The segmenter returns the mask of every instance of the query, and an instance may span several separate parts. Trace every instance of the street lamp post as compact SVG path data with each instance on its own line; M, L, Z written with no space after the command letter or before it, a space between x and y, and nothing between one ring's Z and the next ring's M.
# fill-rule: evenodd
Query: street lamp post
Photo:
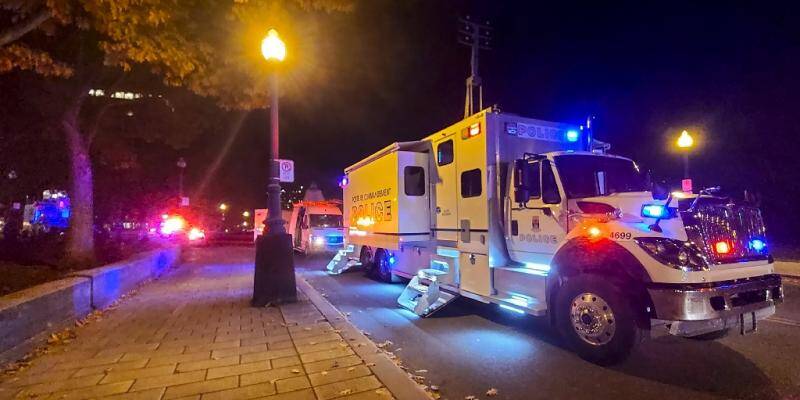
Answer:
M268 190L268 214L265 226L266 233L258 237L256 244L256 250L253 297L251 303L254 307L261 307L271 304L294 302L297 298L291 237L286 232L281 214L280 203L281 190L280 185L279 144L279 130L278 77L277 64L285 59L287 48L274 29L270 29L261 44L262 54L269 65L270 117L270 169Z
M688 131L684 130L678 138L676 143L679 149L683 150L684 170L684 179L689 179L689 153L694 144L694 140Z
M184 195L183 188L183 181L184 171L187 166L187 164L184 158L180 157L177 162L176 164L179 169L179 196L181 203L183 200Z
M270 136L271 140L269 185L267 189L268 195L268 216L266 224L268 234L282 234L286 233L280 210L280 166L278 161L279 155L279 104L278 93L279 89L276 63L282 62L286 55L286 49L276 30L270 29L267 35L263 40L261 46L262 55L270 65L269 87L270 95Z

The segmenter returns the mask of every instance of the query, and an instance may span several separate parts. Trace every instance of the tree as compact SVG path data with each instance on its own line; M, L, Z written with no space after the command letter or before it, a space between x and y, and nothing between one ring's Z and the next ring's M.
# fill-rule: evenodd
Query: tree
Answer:
M30 71L47 79L63 79L61 83L48 82L61 88L59 125L63 133L69 156L73 212L67 252L74 262L93 258L93 180L90 148L108 106L88 107L89 91L95 87L123 87L136 84L143 75L156 75L166 87L183 87L200 96L213 98L222 109L250 109L264 107L267 98L266 67L258 52L260 39L268 27L277 27L289 46L305 52L306 58L286 59L294 72L288 81L295 83L324 70L315 67L313 55L315 18L321 13L349 11L353 6L349 0L179 0L0 0L0 25L8 27L0 32L0 73L16 70Z

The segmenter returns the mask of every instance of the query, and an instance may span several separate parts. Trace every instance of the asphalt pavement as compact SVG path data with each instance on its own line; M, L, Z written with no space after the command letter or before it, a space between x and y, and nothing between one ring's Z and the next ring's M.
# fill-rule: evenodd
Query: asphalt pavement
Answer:
M786 300L779 308L775 317L761 323L756 333L748 336L731 335L718 341L697 341L668 336L660 336L645 342L631 358L616 367L602 367L585 362L564 347L545 319L514 314L497 307L462 298L428 318L420 318L395 303L405 284L381 284L366 277L356 269L334 277L323 272L328 257L299 258L295 260L298 272L334 305L349 316L352 322L378 343L391 342L387 347L414 373L426 377L426 384L438 386L443 399L488 398L486 392L495 388L498 394L491 399L703 399L720 398L773 399L800 399L800 288L797 281L785 283Z

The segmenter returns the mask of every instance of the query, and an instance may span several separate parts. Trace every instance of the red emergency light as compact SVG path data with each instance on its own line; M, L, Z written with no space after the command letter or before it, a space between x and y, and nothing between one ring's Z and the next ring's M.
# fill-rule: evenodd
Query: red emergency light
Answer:
M714 248L717 254L722 254L720 255L729 254L732 250L732 245L726 241L719 241L715 243Z

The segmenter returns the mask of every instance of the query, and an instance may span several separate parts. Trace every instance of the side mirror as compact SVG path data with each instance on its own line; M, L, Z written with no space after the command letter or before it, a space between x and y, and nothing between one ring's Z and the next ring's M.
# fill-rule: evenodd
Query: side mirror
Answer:
M515 179L514 180L514 202L522 204L527 203L530 198L530 189L527 184L529 181L527 164L529 163L525 160L517 159L514 164L515 168L514 175Z
M665 200L669 197L669 192L668 188L664 185L659 183L653 183L652 188L652 195L653 199L658 200Z
M542 196L542 200L544 204L560 204L561 202L561 197L557 190L548 190L543 192Z

